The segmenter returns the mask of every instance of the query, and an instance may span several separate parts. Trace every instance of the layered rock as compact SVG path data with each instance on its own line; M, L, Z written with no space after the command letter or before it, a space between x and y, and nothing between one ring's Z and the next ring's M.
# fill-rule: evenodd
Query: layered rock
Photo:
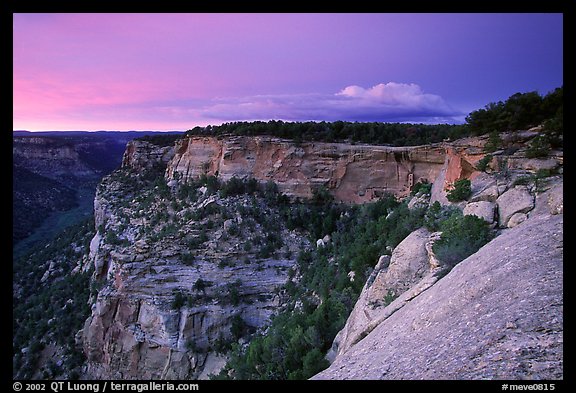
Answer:
M13 140L13 155L14 163L35 173L54 180L64 181L72 179L88 179L93 180L102 176L96 169L89 167L79 154L77 143L63 141L55 137L51 138L45 137L15 137Z
M221 269L216 267L212 261L200 261L194 269L179 264L148 257L140 262L128 262L116 267L113 279L114 284L100 292L91 316L86 322L83 333L83 343L89 366L88 375L94 378L135 379L182 379L199 378L209 354L214 356L212 347L218 339L229 340L232 317L239 316L250 327L255 328L265 325L280 301L274 290L287 281L287 268L293 264L290 260L270 261L260 270L240 262L234 266ZM170 306L174 298L174 290L197 295L196 305L174 309ZM241 283L237 288L242 304L228 304L219 299L219 294L225 294L228 289L227 285L236 282ZM193 285L199 278L215 284L202 293L192 289Z
M256 258L254 254L243 250L241 241L255 241L250 236L267 233L256 223L253 234L230 235L237 224L253 218L234 213L239 206L248 207L254 202L247 196L237 197L232 201L206 195L190 204L175 197L157 197L157 188L143 189L138 197L127 196L121 180L107 178L99 187L95 202L95 223L98 231L90 243L90 260L95 268L93 280L103 286L92 306L92 314L85 323L81 336L88 366L87 377L102 379L187 379L206 378L209 372L217 373L224 362L217 355L224 345L267 325L273 312L280 306L282 297L279 289L288 281L289 271L296 263L292 257L305 239L277 225L275 229L283 240L283 251L276 256ZM151 224L153 214L171 209L174 203L180 204L180 210L172 210L157 224ZM194 246L201 231L209 231L206 242ZM171 234L162 237L158 234L167 225L174 225ZM213 209L215 214L205 213L193 216L204 209ZM142 200L153 201L146 211ZM218 211L226 211L227 219L220 217ZM263 207L259 206L252 209L258 213ZM231 327L236 323L235 333Z
M213 348L220 339L230 339L232 319L238 316L252 329L265 326L281 301L277 291L288 279L288 271L296 262L287 258L270 258L259 264L243 260L238 243L223 251L217 246L223 235L242 223L239 217L226 218L191 266L181 263L181 256L187 250L175 235L158 242L140 234L137 228L145 228L152 220L149 214L132 215L122 235L129 245L111 247L105 239L109 229L118 230L123 212L106 193L99 193L95 203L96 227L101 228L90 245L90 257L96 268L95 277L105 282L83 331L83 345L89 361L88 375L95 378L200 378L222 366L222 358L216 357ZM433 182L432 199L447 203L446 194L456 179L471 178L473 194L469 204L462 204L466 214L475 214L489 221L500 215L500 222L505 232L533 236L534 232L518 232L542 215L562 214L564 204L556 186L540 204L549 204L550 208L541 208L530 192L532 206L505 202L514 192L508 181L476 171L475 165L484 155L482 137L449 144L401 148L331 143L299 143L268 137L192 137L179 140L174 147L159 147L140 141L131 142L124 156L123 167L135 170L165 170L165 180L172 190L203 175L214 175L225 181L235 177L275 182L282 192L294 198L310 198L317 187L326 187L339 202L366 203L389 191L398 196L407 195L415 182L423 180ZM330 355L336 362L318 378L436 378L443 374L444 368L437 365L438 359L449 363L450 343L462 338L476 344L458 349L459 360L479 357L489 364L511 346L507 341L500 348L486 329L476 329L471 325L489 311L489 302L510 294L490 278L480 275L490 270L498 280L516 272L523 280L545 272L514 263L511 239L491 243L498 254L480 253L475 262L468 262L439 281L440 266L432 251L432 244L439 235L420 229L409 236L394 250L390 259L382 257L368 281L344 329L338 334ZM496 304L497 321L487 316L487 328L499 329L503 319L514 325L528 309ZM462 378L511 376L512 370L503 371L478 363L471 370L470 365L450 364L463 370ZM178 231L179 236L197 235L199 222L182 218L185 212L163 205L152 209L168 211L186 222ZM377 347L393 353L398 344L410 346L411 352L401 352L402 358L387 369L379 359L392 357L372 352ZM419 364L420 374L405 366L420 341L424 342L425 364ZM216 195L200 198L192 207L199 211L222 203ZM196 300L181 307L172 307L176 291ZM222 300L222 295L230 294L231 284L242 301L234 304ZM551 362L557 363L557 329L550 342ZM531 333L534 321L530 320L526 332L535 340L521 346L525 349L542 338ZM200 278L214 284L200 291L195 285ZM466 314L466 326L454 319L453 312ZM556 295L552 294L541 303L528 302L529 307L541 307ZM524 247L549 245L535 241L518 244ZM108 183L107 190L122 194L124 190ZM385 373L380 375L368 362L375 362ZM249 200L237 200L237 205L248 206ZM411 208L426 202L415 198ZM549 231L558 240L557 225ZM282 238L287 239L295 235L284 230ZM407 317L407 331L398 315ZM319 248L327 243L326 239L318 239ZM505 271L492 260L507 265ZM549 267L557 270L557 259ZM438 356L433 351L438 345L440 349ZM390 337L380 342L382 334ZM457 377L449 372L445 378Z
M161 146L142 140L131 140L127 145L122 160L122 167L129 167L135 170L145 170L150 169L154 166L158 166L165 169L167 163L171 160L174 155L174 146Z
M234 177L252 177L262 182L274 181L282 192L291 197L310 198L314 189L323 186L330 190L337 201L356 203L360 203L372 200L387 192L400 196L408 194L413 184L422 180L433 181L437 176L445 161L445 149L440 145L409 147L396 147L313 142L297 143L283 139L261 136L253 137L233 136L220 138L192 136L183 139L177 143L175 156L168 164L166 175L167 179L180 179L184 181L199 178L202 174L216 175L224 181Z

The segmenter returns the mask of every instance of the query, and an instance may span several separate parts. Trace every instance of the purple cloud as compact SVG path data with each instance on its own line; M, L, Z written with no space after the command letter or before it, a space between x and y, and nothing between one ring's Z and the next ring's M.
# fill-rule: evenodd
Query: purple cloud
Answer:
M322 120L329 121L343 120L348 121L381 121L450 123L461 122L464 114L449 105L438 95L424 93L418 84L391 83L379 84L367 89L356 85L348 86L334 94L305 94L261 95L216 99L201 109L198 114L203 118L225 120L257 120L280 119L290 121Z

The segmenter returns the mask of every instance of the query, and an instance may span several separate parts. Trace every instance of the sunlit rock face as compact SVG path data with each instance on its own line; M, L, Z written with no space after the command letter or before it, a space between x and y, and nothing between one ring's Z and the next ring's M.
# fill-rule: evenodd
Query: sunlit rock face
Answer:
M334 196L336 201L352 203L361 203L376 199L386 191L400 196L408 194L412 185L419 181L426 180L432 182L437 176L445 161L445 148L439 145L411 147L397 147L314 142L296 143L292 141L263 136L253 137L235 136L219 138L194 136L182 139L176 146L175 154L168 164L166 175L168 180L177 179L184 181L197 178L204 174L217 176L225 181L233 177L252 177L262 182L274 181L282 192L291 197L310 198L315 188L326 187Z

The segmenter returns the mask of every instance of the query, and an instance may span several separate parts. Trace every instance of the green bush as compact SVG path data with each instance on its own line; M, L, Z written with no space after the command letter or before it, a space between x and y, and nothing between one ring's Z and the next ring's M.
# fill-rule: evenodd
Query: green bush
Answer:
M547 140L546 136L542 135L539 135L532 140L529 147L526 152L526 158L543 158L548 156L550 152L551 148L551 144Z
M484 152L488 153L492 153L501 148L502 144L502 140L498 131L494 130L490 132L488 140L484 147Z
M207 280L203 280L202 278L198 278L194 284L192 288L196 291L206 292L206 288L207 288L213 284L213 283Z
M427 195L431 193L432 183L428 183L427 181L420 181L422 182L417 182L413 187L411 191L411 195L415 195L420 192L422 194L423 194Z
M194 259L195 261L194 255L190 253L185 253L181 255L181 259L182 263L188 266L192 266L194 263Z
M453 214L446 220L441 223L440 228L442 232L441 238L433 244L433 249L438 259L449 267L453 267L464 259L476 252L482 246L492 239L493 235L488 223L479 217L472 215Z
M449 191L447 195L447 199L451 202L457 202L465 200L469 198L472 194L471 187L471 183L469 179L459 179L454 184L454 188L450 191Z
M231 323L230 332L232 336L236 341L246 333L248 326L242 317L238 314L237 314L232 318Z
M172 309L177 310L178 310L185 305L187 299L185 298L187 297L182 294L182 292L176 292L174 296L174 298L171 304Z
M480 159L476 165L476 169L480 171L485 172L489 164L493 158L493 156L489 154L487 154L481 159Z

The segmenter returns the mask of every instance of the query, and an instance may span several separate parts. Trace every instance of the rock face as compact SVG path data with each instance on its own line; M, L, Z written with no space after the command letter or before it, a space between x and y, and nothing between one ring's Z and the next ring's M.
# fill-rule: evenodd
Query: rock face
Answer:
M91 179L99 177L94 169L89 167L81 158L77 146L72 143L63 143L56 138L36 137L28 137L26 138L14 138L13 142L13 156L15 161L21 166L33 172L54 180L62 180L75 177L80 179L87 178Z
M535 198L529 189L510 188L508 182L475 170L475 163L484 156L482 138L437 145L399 148L331 143L298 143L271 137L190 137L180 139L174 147L161 147L137 140L129 145L122 164L127 172L151 171L164 176L164 183L156 181L145 196L138 187L128 189L117 181L103 182L94 204L97 233L90 245L90 258L95 267L94 280L103 284L82 332L82 341L88 360L88 377L111 379L170 379L203 378L211 371L217 372L223 361L214 351L223 341L238 340L232 336L232 324L240 319L250 331L265 327L282 302L281 286L291 277L288 272L296 267L296 260L280 255L295 255L306 239L281 227L279 218L268 224L286 245L281 254L259 258L249 249L266 238L260 223L244 231L250 220L232 206L266 217L273 213L247 197L226 202L204 187L187 192L188 181L210 174L225 180L247 177L276 183L281 192L295 198L310 198L317 187L325 186L339 202L359 203L371 201L387 191L405 197L416 181L433 181L431 200L447 204L446 193L456 179L471 178L473 195L465 209L466 214L476 214L489 221L499 215L502 234L441 278L442 269L431 248L439 234L420 229L407 236L389 256L381 256L343 330L339 333L328 356L334 363L318 379L562 378L562 222L563 202L561 182ZM168 200L158 195L180 195L179 189L189 200ZM317 248L329 243L329 236L317 240ZM251 237L242 245L238 231ZM412 208L426 202L415 199ZM185 296L177 305L176 293ZM222 212L215 219L209 211Z
M307 243L305 239L284 229L281 224L268 225L275 237L283 239L282 249L276 254L256 257L255 252L244 251L247 244L255 248L256 236L267 238L271 233L246 212L254 212L264 225L267 219L278 221L270 209L247 196L238 196L231 200L212 195L199 196L191 200L178 198L166 188L165 196L159 196L159 190L152 185L147 188L136 187L139 193L131 195L125 179L128 173L106 178L99 187L95 202L95 224L98 231L90 243L89 259L95 268L93 281L102 286L92 307L92 314L86 321L81 335L88 366L87 377L99 379L187 379L206 378L209 372L217 373L224 363L215 353L246 334L266 326L272 314L281 304L283 296L279 290L288 280L289 270L295 266L295 260L284 255L296 255L297 247ZM246 234L234 232L240 222L253 226L253 233ZM167 155L151 153L160 161ZM128 165L140 162L132 156ZM154 222L155 213L163 219Z
M442 204L449 204L447 197L447 191L451 189L454 182L464 178L473 180L482 173L475 169L476 163L485 155L483 152L483 146L485 142L485 138L463 138L445 146L445 157L443 165L437 177L433 180L431 202L439 201Z
M445 148L439 145L400 148L383 146L355 145L340 143L296 143L292 141L262 136L252 137L234 136L218 138L193 136L185 138L177 143L175 156L168 164L166 175L168 180L178 178L184 180L199 178L202 174L215 175L226 181L232 177L252 177L262 182L274 181L282 192L291 197L310 198L314 189L323 186L329 189L337 201L360 203L372 200L387 192L399 195L406 195L414 183L424 179L431 181L436 178L445 160Z
M132 168L136 170L143 170L150 169L154 166L157 166L165 168L166 164L171 160L174 155L174 146L158 146L152 143L142 140L132 140L127 144L122 161L122 166Z
M464 215L475 215L480 218L481 218L491 224L494 222L495 204L491 202L487 201L480 201L474 202L469 203L464 207L463 212Z
M563 216L559 208L562 204L561 182L537 198L537 206L529 218L512 229L508 229L458 265L447 275L419 295L406 302L404 306L378 320L365 328L365 332L348 350L340 351L331 366L312 379L563 379ZM355 309L350 318L361 322ZM366 296L370 289L365 288L359 299ZM347 326L356 323L348 319Z
M221 270L206 262L198 264L198 270L150 259L141 262L125 263L115 269L113 286L100 292L91 316L85 323L83 341L89 367L88 374L95 378L134 379L182 379L197 378L202 371L211 347L221 336L229 340L231 319L239 315L249 326L258 327L265 324L278 303L278 299L273 296L274 290L287 281L287 274L278 269L291 266L290 260L267 264L265 269L258 271L252 267L240 265ZM187 290L192 293L192 286L199 278L215 283L216 286L198 294L197 305L174 310L170 303L174 297L173 290ZM253 304L232 305L214 299L220 292L225 293L227 284L240 280L239 295L246 301L250 300Z
M439 265L430 247L437 238L437 233L431 234L426 228L420 228L409 235L396 247L390 257L382 256L366 283L360 296L345 326L336 337L328 356L331 360L344 353L364 337L374 327L406 304L411 299L431 286L438 279L434 276L439 270Z

